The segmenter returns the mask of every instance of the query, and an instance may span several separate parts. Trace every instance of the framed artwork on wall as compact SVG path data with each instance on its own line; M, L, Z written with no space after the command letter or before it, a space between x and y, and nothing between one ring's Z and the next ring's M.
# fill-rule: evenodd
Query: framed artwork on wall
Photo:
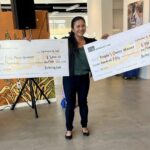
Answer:
M139 0L141 1L137 1L133 3L128 4L128 29L130 29L134 28L143 24L143 4L144 4L143 0Z

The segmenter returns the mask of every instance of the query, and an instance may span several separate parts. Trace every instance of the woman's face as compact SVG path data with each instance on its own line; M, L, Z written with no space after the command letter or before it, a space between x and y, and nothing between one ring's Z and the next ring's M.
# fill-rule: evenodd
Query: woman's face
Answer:
M75 23L74 21L74 25L72 31L74 32L75 36L79 37L83 37L83 36L86 31L86 26L84 21L80 19L79 21L78 19Z

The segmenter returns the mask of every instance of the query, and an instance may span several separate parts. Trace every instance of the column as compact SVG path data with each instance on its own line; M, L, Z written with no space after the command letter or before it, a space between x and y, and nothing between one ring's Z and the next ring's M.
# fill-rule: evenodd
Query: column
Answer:
M144 23L148 23L150 20L150 0L144 0L144 6L143 15L143 19ZM140 78L145 79L150 79L150 66L147 66L140 69Z
M111 35L112 34L113 20L113 7L112 0L87 0L88 16L88 25L87 32L90 38L91 37L95 37L97 39L101 39L99 38L103 35L101 34L107 33Z

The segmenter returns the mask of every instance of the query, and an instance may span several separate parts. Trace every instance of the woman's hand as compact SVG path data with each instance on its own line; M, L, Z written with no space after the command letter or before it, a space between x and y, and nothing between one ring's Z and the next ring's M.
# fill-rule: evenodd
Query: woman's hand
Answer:
M107 39L109 36L109 34L105 33L107 34L103 34L101 37L101 39Z

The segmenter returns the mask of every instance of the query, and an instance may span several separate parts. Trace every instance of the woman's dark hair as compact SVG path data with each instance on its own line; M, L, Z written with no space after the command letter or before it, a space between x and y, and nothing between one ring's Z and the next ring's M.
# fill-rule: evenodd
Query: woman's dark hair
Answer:
M83 17L79 16L75 17L74 17L71 22L71 32L69 34L69 39L74 50L77 50L77 42L73 31L72 30L74 27L75 22L79 20L82 20L85 24L85 19Z
M79 16L75 17L74 17L71 22L71 26L72 30L74 27L74 23L79 20L82 20L85 24L85 19L83 17Z

